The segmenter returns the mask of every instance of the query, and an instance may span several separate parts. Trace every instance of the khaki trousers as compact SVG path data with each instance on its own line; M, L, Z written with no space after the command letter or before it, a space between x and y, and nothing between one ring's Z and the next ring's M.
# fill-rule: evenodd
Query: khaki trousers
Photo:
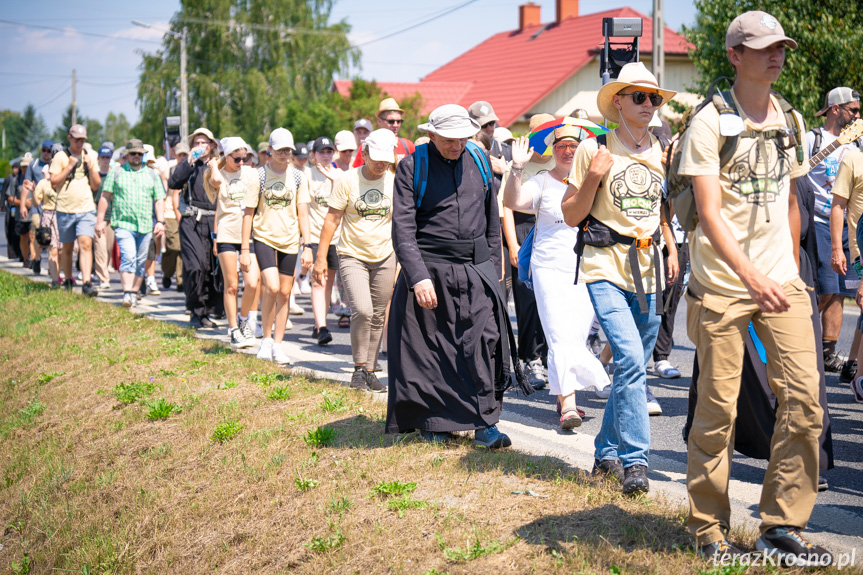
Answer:
M688 527L698 547L724 539L730 528L730 508L728 489L732 457L734 424L740 387L745 340L750 320L766 351L768 382L778 401L775 426L771 444L771 455L765 476L759 506L762 533L773 526L805 527L816 500L819 463L819 436L821 432L823 412L819 402L819 377L812 319L812 306L803 281L798 277L782 286L792 306L784 313L763 313L750 298L740 299L714 293L691 279L686 294L688 308L687 327L689 337L695 344L699 361L698 398L688 445L687 483L690 506Z
M94 266L94 270L101 283L110 283L110 274L108 270L111 260L113 252L115 240L114 229L107 224L101 236L94 237L93 242Z

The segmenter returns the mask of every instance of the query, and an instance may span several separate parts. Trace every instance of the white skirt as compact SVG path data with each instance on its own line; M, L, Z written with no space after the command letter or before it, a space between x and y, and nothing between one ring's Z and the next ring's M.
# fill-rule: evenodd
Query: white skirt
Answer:
M595 314L585 283L574 284L574 272L532 266L532 276L538 311L548 347L547 365L550 394L567 396L577 390L592 388L600 390L611 384L601 362L586 348L586 342Z

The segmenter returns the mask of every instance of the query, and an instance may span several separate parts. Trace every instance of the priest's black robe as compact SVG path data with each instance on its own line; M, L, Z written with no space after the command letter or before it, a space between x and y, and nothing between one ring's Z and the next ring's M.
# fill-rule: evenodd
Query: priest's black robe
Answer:
M417 207L418 194L414 189L414 154L404 158L398 165L395 181L392 231L394 248L401 267L392 300L388 329L388 362L389 386L386 433L402 433L414 430L442 432L480 429L498 423L502 400L501 388L509 367L506 327L499 325L502 299L500 229L497 203L498 181L491 177L491 189L485 191L480 169L466 149L458 160L445 159L430 142L428 148L428 183L421 205ZM422 309L416 301L412 287L426 278L432 280L438 303L435 309ZM452 263L458 259L449 256L466 250L482 254L468 262Z

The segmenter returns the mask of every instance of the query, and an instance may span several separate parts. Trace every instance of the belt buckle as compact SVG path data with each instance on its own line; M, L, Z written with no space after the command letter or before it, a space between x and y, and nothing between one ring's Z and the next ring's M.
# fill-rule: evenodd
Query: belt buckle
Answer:
M647 238L636 238L635 242L636 244L636 249L646 249L652 247L653 243L653 237L649 237Z

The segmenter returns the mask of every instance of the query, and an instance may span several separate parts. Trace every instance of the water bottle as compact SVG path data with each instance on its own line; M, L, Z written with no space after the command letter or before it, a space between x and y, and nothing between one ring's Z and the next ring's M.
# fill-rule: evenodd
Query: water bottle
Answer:
M197 160L201 158L204 154L205 150L201 147L195 147L191 152L191 156L193 160Z

